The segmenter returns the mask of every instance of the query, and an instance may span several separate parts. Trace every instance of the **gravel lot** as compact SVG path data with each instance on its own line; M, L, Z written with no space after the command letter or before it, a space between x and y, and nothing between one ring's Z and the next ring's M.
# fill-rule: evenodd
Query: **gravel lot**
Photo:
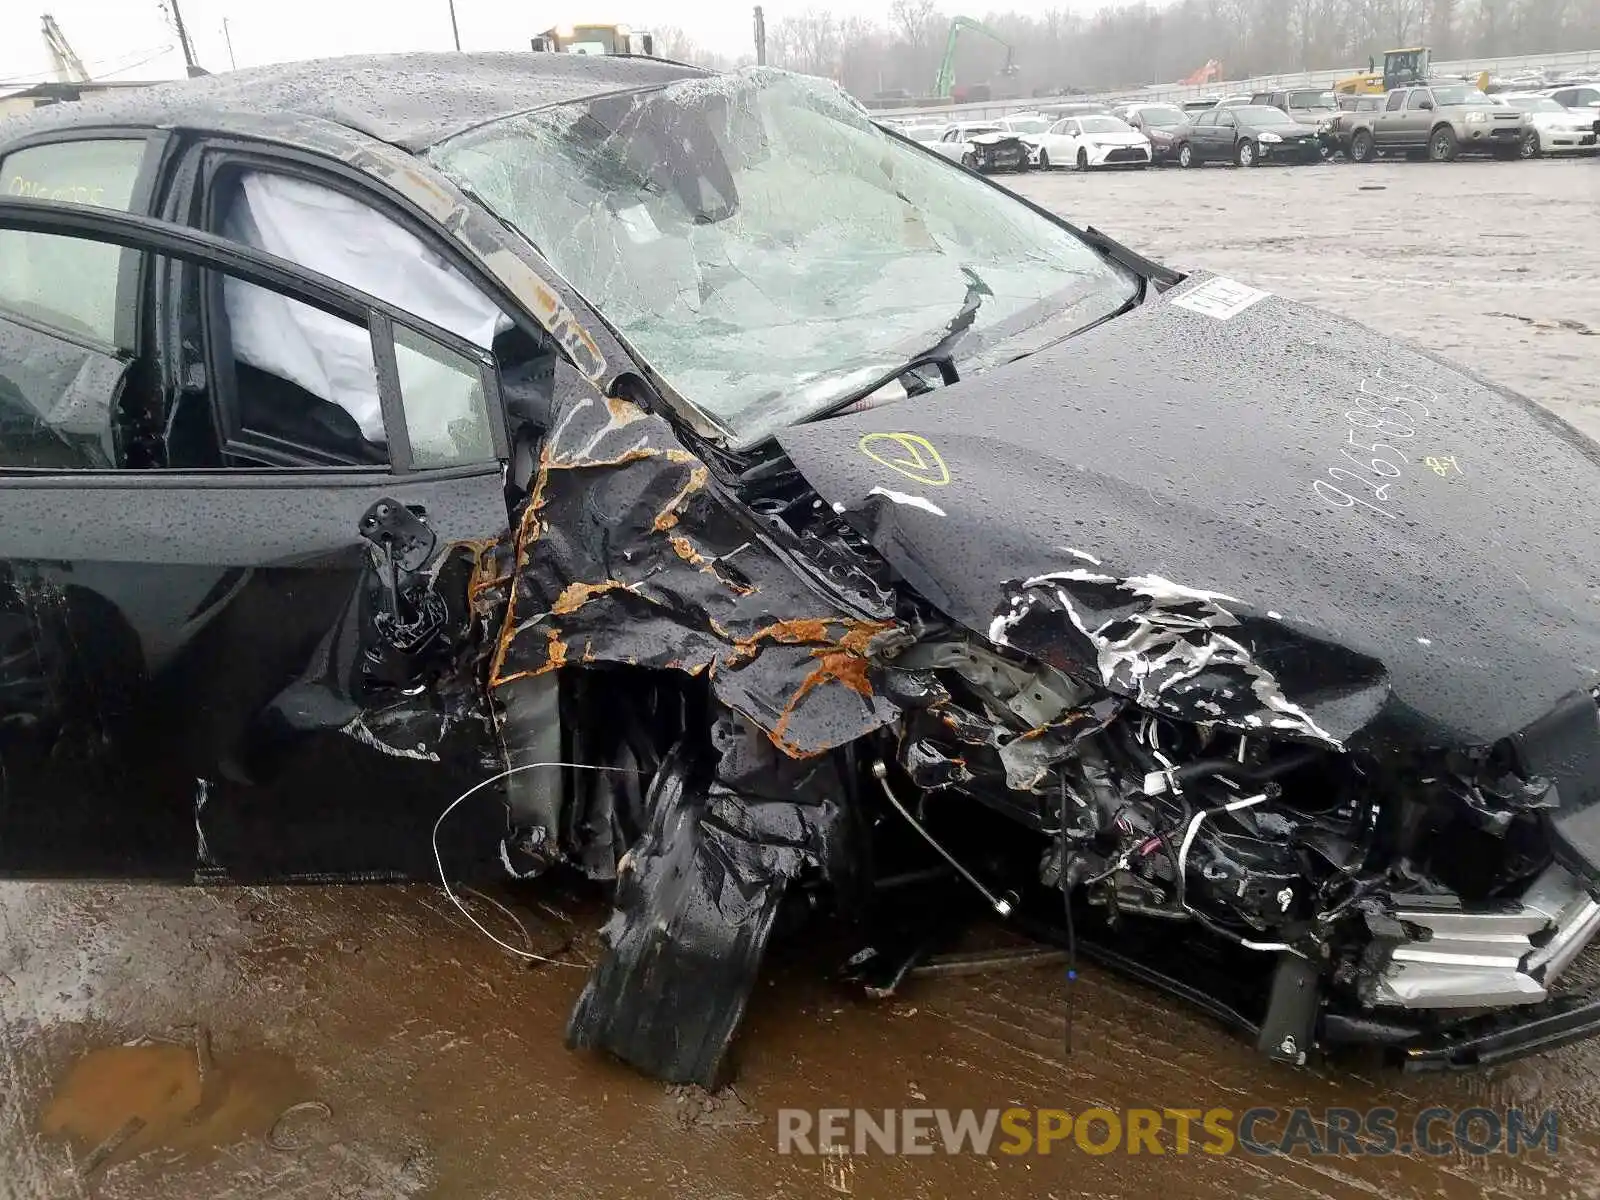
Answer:
M203 890L8 884L0 892L0 1197L197 1197L856 1196L1339 1197L1593 1197L1600 1189L1600 1042L1469 1077L1410 1078L1380 1070L1274 1069L1210 1022L1104 972L1086 968L1075 987L1074 1054L1063 1058L1065 983L1058 968L919 984L883 1003L826 984L815 962L780 962L768 971L746 1024L738 1086L715 1097L661 1086L560 1045L566 1017L584 976L578 969L520 967L470 930L431 888ZM1419 340L1536 399L1600 437L1594 375L1600 327L1600 161L1031 175L1008 181L1028 196L1181 268L1207 267ZM1021 1159L779 1157L774 1150L779 1107L1228 1107L1393 1105L1404 1116L1433 1104L1556 1107L1560 1112L1558 1156L1328 1159L1058 1153ZM571 940L574 963L592 955L600 906L554 893L524 910L531 944L546 948ZM201 1080L212 1100L191 1117L125 1132L130 1114L188 1113ZM89 1147L121 1129L128 1140L99 1165L85 1161ZM502 912L475 900L476 912L503 937L521 937Z
M1464 161L1447 165L1395 162L1286 168L1062 172L997 177L1033 201L1117 238L1142 253L1180 269L1205 268L1333 311L1426 345L1545 405L1592 436L1600 439L1600 392L1595 387L1600 331L1600 158L1530 162Z

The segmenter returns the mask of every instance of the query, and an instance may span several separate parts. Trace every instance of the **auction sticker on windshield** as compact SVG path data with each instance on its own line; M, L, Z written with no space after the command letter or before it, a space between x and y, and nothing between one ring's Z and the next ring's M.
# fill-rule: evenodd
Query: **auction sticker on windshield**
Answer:
M1223 277L1214 277L1171 300L1173 304L1221 320L1228 320L1270 294Z

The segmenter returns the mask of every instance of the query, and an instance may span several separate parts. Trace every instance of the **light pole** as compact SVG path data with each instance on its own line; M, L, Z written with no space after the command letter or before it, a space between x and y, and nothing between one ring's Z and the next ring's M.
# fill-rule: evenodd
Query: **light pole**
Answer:
M204 72L200 70L178 5L178 0L167 0L171 17L180 41L180 46L186 62L187 72L191 78Z
M459 52L461 49L461 45L456 15L454 0L448 0L454 45L455 50Z

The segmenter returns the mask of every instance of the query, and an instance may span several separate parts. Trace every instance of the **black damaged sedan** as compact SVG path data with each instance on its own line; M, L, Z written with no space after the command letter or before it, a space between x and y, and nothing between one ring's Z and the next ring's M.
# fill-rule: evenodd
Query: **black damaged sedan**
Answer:
M655 60L508 54L351 59L248 71L52 107L0 130L0 869L9 875L224 882L585 876L614 888L615 913L567 1034L666 1079L716 1082L768 945L799 930L844 932L850 971L882 989L975 918L1011 922L1200 1004L1284 1062L1351 1043L1383 1046L1414 1067L1484 1064L1600 1031L1600 1004L1562 978L1600 925L1600 537L1581 519L1600 483L1596 449L1555 417L1429 353L1224 277L1173 273L882 130L831 84L763 69L721 76Z

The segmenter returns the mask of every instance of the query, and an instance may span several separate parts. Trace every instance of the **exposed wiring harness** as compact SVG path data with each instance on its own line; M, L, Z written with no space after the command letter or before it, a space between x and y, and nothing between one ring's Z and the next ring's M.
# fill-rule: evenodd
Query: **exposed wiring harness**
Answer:
M588 969L581 964L567 962L513 946L496 936L476 919L466 907L450 884L445 870L439 845L439 831L447 817L462 803L479 791L520 772L540 768L562 768L631 774L644 774L635 768L620 767L568 762L549 761L521 764L500 772L475 784L445 807L436 820L432 832L432 846L441 885L445 894L471 925L500 948L521 959L576 969Z

